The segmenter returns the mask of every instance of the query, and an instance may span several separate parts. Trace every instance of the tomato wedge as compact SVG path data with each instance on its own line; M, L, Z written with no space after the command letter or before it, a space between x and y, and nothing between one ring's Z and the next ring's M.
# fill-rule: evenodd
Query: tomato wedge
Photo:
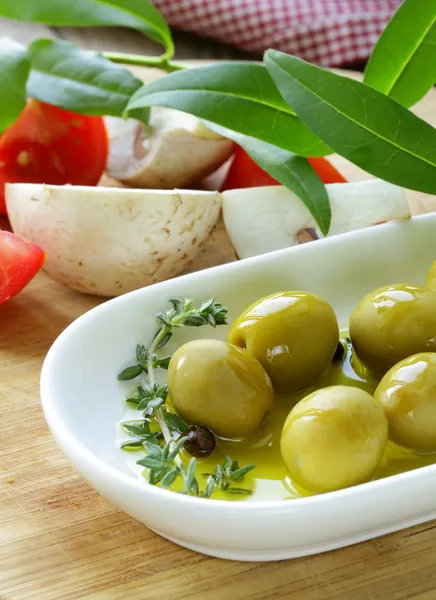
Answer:
M251 157L240 147L236 147L233 160L223 185L222 190L278 185L281 185L250 158ZM308 158L310 163L324 183L343 183L347 181L327 159L320 157L318 158Z
M36 244L26 241L21 237L8 231L0 230L0 305L19 293L31 280L43 266L45 259L45 254L41 247Z
M15 123L0 136L0 214L6 214L4 195L4 186L5 182L44 183L56 185L70 184L91 186L97 184L105 168L108 152L108 138L103 118L99 116L88 116L80 115L31 99Z

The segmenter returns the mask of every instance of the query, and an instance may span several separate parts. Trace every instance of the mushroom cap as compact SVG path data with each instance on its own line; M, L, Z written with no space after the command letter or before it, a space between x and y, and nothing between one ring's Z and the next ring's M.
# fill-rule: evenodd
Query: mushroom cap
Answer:
M132 190L120 188L42 185L38 184L7 184L6 189L6 204L13 231L42 246L48 256L44 268L48 275L57 281L79 291L104 296L116 296L179 275L187 268L209 236L219 217L222 198L218 192L196 191Z
M282 186L267 186L263 187L231 190L223 192L223 216L225 225L232 243L239 258L246 258L299 244L299 233L308 230L314 230L318 238L324 237L310 212L300 199L290 190ZM374 179L352 183L326 184L331 207L331 224L328 236L334 235L374 225L380 222L396 219L408 219L411 215L404 189L381 180Z
M196 184L219 168L232 155L234 143L207 128L198 118L176 110L158 107L151 109L150 121L148 126L131 119L125 121L110 116L105 119L109 137L109 154L106 167L108 175L129 186L143 188L169 189Z

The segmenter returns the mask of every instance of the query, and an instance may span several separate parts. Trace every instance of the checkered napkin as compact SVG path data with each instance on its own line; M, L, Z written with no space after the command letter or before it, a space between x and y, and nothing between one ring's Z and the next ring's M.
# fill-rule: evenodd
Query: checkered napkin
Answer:
M163 14L172 27L210 37L230 44L239 48L259 53L269 47L296 55L306 60L323 66L334 67L367 59L379 35L402 0L154 0L155 5Z

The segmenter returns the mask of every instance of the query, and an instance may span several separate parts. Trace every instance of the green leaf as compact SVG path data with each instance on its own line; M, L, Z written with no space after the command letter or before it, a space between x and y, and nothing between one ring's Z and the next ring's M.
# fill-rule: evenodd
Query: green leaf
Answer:
M200 314L201 313L204 311L208 311L214 304L214 298L210 298L202 303L199 309Z
M192 457L188 465L185 481L185 487L186 491L190 490L195 478L196 466L196 461L195 457Z
M143 444L141 439L137 440L129 440L122 443L121 442L120 448L127 451L137 451L143 448Z
M331 209L328 195L324 184L307 159L267 143L246 136L227 134L231 138L242 147L257 164L283 185L295 193L302 201L313 216L324 235L328 235L331 219ZM222 134L229 133L222 130Z
M216 484L215 480L213 476L209 475L207 482L206 488L204 494L205 498L210 498L214 490Z
M168 471L162 480L161 486L165 489L172 485L176 479L180 474L180 472L178 468L174 468L174 469Z
M173 413L166 411L163 416L166 424L170 429L179 433L184 434L188 429L187 425L184 422L179 416Z
M139 437L150 433L149 422L146 420L142 421L137 421L125 422L121 424L122 429L128 434Z
M183 309L183 303L180 299L176 298L172 298L168 301L172 304L177 315L181 314Z
M283 96L293 107L301 119L335 151L371 174L397 185L427 193L436 193L436 130L397 102L363 83L333 73L294 57L280 52L269 50L265 56L265 63Z
M173 44L170 30L163 17L149 0L9 0L0 0L0 15L12 19L29 22L35 22L51 26L119 26L137 29L150 38L164 45L167 49L167 54L170 58L173 53Z
M173 460L177 454L181 451L187 439L187 437L181 437L175 444L172 450L169 454L168 456L168 460Z
M249 490L244 488L230 487L226 490L228 494L235 495L247 495L247 496L252 494L252 491Z
M243 467L239 468L235 470L229 475L229 479L233 481L236 481L241 479L250 471L256 468L254 464L250 464Z
M147 408L157 409L158 408L164 404L165 400L165 399L160 397L156 397L148 402Z
M131 73L122 67L113 63L96 52L81 50L69 42L45 39L41 39L33 42L29 47L29 52L32 68L28 83L27 90L29 96L74 112L90 115L102 115L121 116L131 95L142 86L142 82ZM136 116L146 119L146 114Z
M436 82L436 0L404 0L381 35L373 51L365 70L364 79L365 83L392 97L405 106L410 106L422 98Z
M0 102L0 132L2 132L10 126L19 116L26 104L26 82L28 77L30 65L27 50L17 47L5 47L0 48L0 87L1 91Z
M215 476L214 478L216 482L218 488L221 488L223 484L223 481L224 475L222 466L219 463L216 467Z
M145 467L151 469L160 469L165 467L165 464L161 461L157 459L153 458L152 458L148 456L138 461L137 460L137 464Z
M140 362L145 362L147 361L148 353L144 345L140 345L138 344L136 348L136 357L139 363Z
M118 380L122 381L127 380L131 380L135 378L140 375L143 371L143 370L142 366L138 364L139 365L130 366L126 368L121 372L119 374L117 378Z
M144 86L133 95L127 109L129 116L133 116L132 111L154 106L163 106L184 111L238 133L254 137L304 156L318 156L330 153L330 149L300 121L280 95L265 68L259 64L231 62L183 70L168 75Z
M223 464L223 468L225 473L228 475L230 475L232 468L233 460L227 455Z

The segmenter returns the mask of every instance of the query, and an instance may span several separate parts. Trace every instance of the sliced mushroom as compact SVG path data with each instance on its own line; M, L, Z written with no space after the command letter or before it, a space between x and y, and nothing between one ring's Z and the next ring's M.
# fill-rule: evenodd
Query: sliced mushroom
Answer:
M222 197L217 192L195 191L133 190L118 188L43 185L35 184L8 184L6 188L6 202L12 229L28 240L38 242L44 249L47 255L45 270L50 277L79 291L104 296L114 296L179 275L187 268L209 236L219 217Z
M237 254L241 259L281 249L323 237L314 219L304 204L294 193L281 185L255 188L232 190L223 192L223 214L225 225ZM410 209L403 189L381 180L376 179L352 183L327 184L326 187L330 201L332 215L329 236L370 226L389 220L411 218Z
M151 110L150 122L148 126L131 119L126 121L108 116L106 122L110 143L110 148L107 166L108 175L131 187L162 189L181 188L198 184L222 165L231 156L233 149L233 142L211 131L197 118L182 112L166 108L156 107Z

